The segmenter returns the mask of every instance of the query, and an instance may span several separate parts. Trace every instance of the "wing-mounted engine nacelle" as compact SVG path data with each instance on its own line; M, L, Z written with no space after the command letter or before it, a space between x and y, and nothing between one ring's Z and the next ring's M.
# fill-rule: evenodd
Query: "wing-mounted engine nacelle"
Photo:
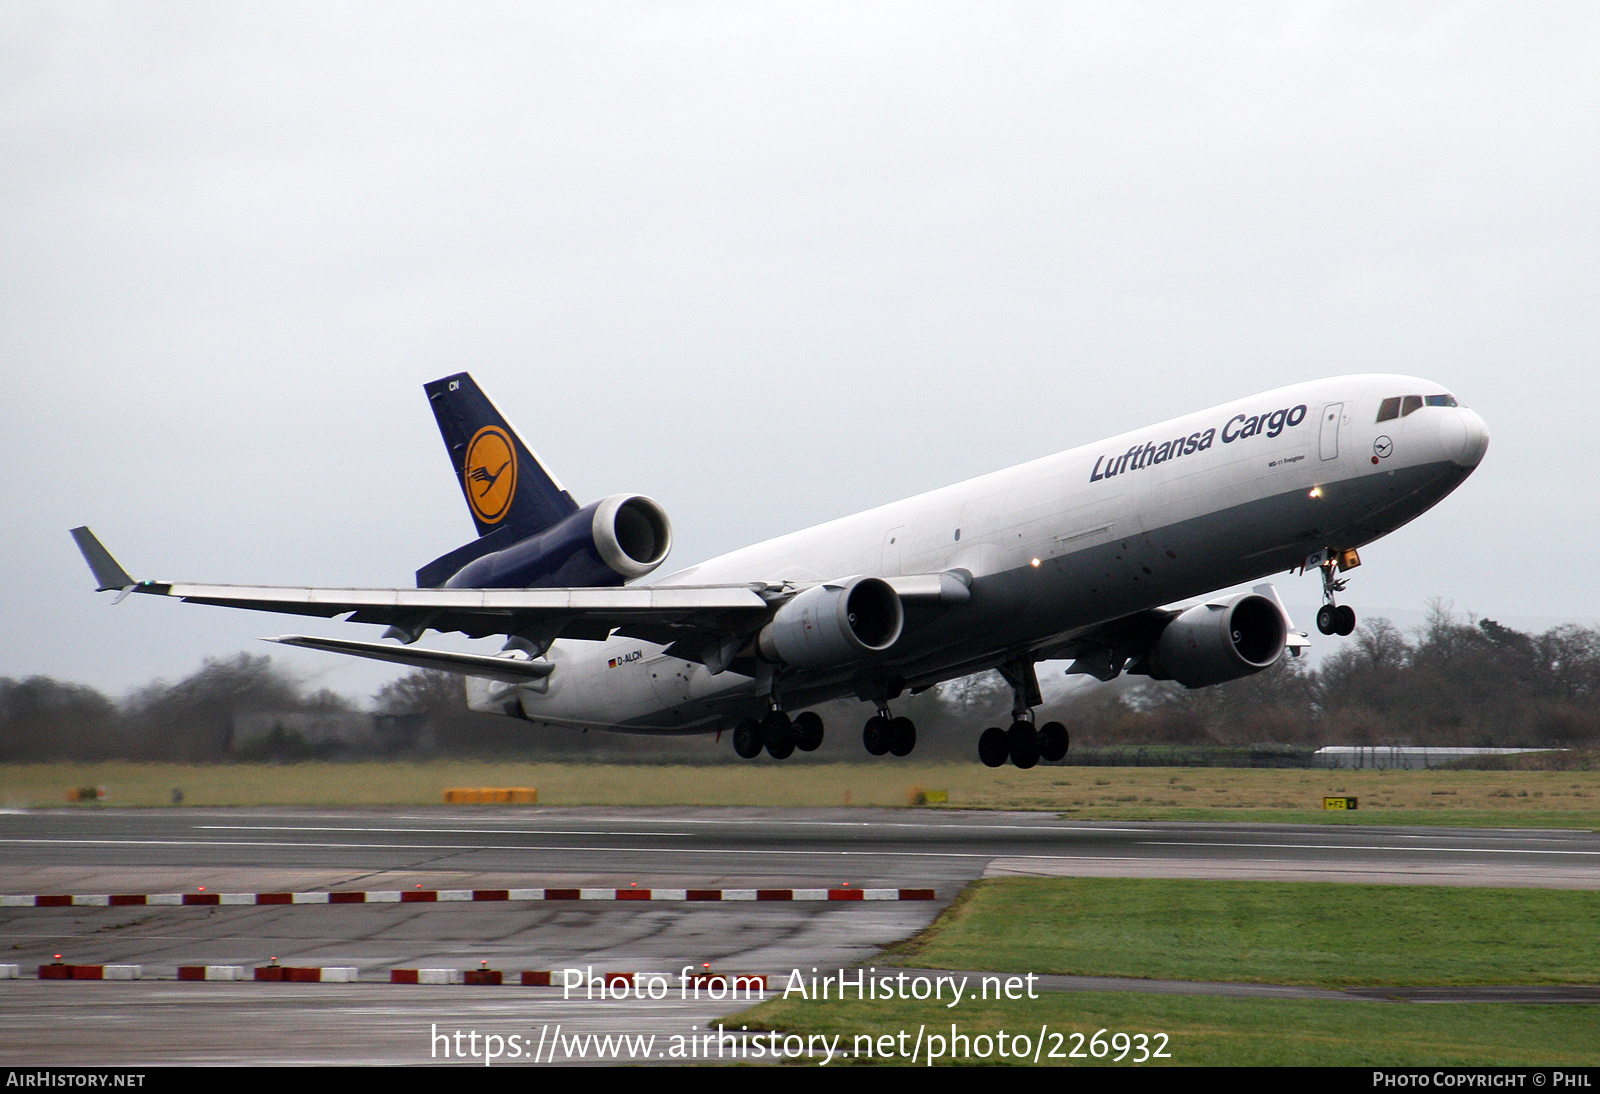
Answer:
M1270 598L1254 593L1243 593L1224 601L1198 605L1183 612L1164 628L1148 657L1149 675L1155 679L1173 679L1191 689L1238 679L1266 669L1278 661L1285 650L1289 629L1283 611Z
M840 582L827 582L808 589L784 603L757 636L756 649L763 660L805 668L824 668L846 664L865 655L882 652L893 646L900 636L904 622L904 610L898 594L884 579L859 577Z
M648 575L666 558L671 546L671 524L662 506L643 495L618 494L585 506L549 528L465 564L444 585L453 588L514 588L612 586Z

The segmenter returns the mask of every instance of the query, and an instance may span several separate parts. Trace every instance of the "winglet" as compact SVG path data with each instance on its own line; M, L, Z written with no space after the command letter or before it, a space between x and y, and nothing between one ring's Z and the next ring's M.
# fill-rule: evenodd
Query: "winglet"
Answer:
M71 533L98 583L97 591L126 590L136 585L135 581L115 560L87 526L72 529Z

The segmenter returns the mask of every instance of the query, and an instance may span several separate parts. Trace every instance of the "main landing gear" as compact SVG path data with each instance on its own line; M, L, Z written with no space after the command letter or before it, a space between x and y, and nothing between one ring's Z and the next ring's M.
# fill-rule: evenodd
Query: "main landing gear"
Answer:
M1348 606L1336 605L1336 594L1347 586L1348 579L1335 577L1337 573L1360 565L1359 557L1353 549L1324 560L1320 565L1322 574L1324 603L1318 611L1316 619L1318 629L1322 634L1348 636L1355 630L1357 622L1355 612Z
M1033 708L1042 702L1032 660L1010 662L998 668L1014 691L1013 721L1008 730L990 726L980 737L978 745L979 758L988 767L1000 767L1008 760L1021 769L1031 768L1041 760L1053 762L1063 759L1070 747L1069 733L1063 723L1052 721L1040 726L1035 725Z
M875 757L888 753L898 757L905 757L913 751L917 739L915 725L911 719L904 717L891 717L887 707L880 707L878 713L866 721L863 731L863 743L867 752Z
M824 727L821 717L810 711L801 712L792 719L781 710L773 709L762 720L746 719L738 723L733 732L734 750L740 756L749 760L758 756L764 750L774 759L786 759L797 749L806 752L814 751L823 743Z
M1062 760L1071 746L1067 728L1060 722L1052 721L1038 727L1030 720L1018 719L1007 729L992 727L986 729L980 737L978 745L979 758L988 767L1001 767L1008 759L1018 768L1025 769L1033 767L1041 760L1052 762Z

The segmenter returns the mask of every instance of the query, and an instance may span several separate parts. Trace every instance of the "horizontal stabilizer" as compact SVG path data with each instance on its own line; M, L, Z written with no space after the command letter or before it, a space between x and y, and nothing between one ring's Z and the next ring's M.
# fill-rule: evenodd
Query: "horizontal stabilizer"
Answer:
M72 529L71 533L98 583L97 591L106 591L114 589L128 589L137 583L115 560L87 526Z
M542 680L554 670L554 664L547 661L533 661L514 658L401 647L385 644L295 635L286 635L264 640L288 645L341 653L416 667L491 679L514 684Z

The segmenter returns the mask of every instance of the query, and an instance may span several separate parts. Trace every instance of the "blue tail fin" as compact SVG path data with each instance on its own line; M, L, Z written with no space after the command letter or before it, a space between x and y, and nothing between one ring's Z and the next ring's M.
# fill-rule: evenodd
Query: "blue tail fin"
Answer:
M460 373L425 384L425 389L480 538L498 532L501 540L516 541L547 528L576 511L580 507L531 452L467 373Z

